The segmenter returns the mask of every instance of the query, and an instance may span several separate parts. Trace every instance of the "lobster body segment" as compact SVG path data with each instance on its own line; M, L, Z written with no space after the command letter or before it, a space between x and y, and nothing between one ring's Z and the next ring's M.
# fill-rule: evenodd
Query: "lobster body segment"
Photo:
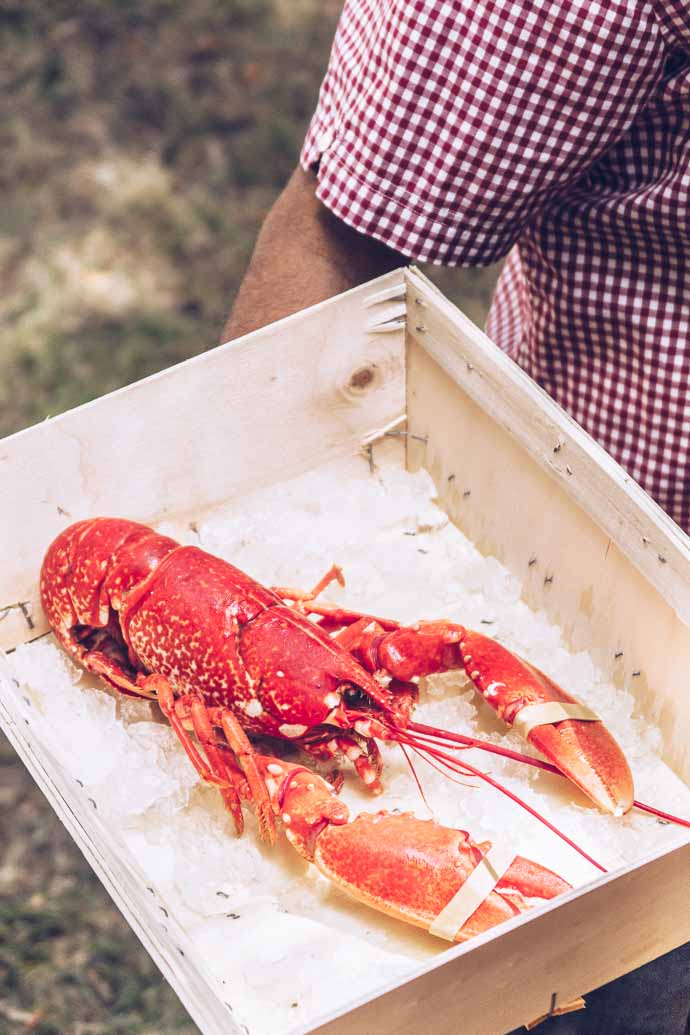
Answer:
M194 547L181 547L167 556L153 576L130 594L119 616L124 638L144 670L165 675L180 693L200 691L211 704L233 708L249 732L294 740L324 723L340 703L340 687L365 680L366 686L383 700L383 691L346 651L338 650L328 636L304 616L283 604L276 594L257 583L235 567Z
M70 526L55 539L47 553L41 569L40 584L42 604L50 625L63 647L81 660L88 650L79 645L97 630L108 627L130 592L146 581L166 556L179 546L174 540L156 533L146 526L122 519L101 518L78 522Z

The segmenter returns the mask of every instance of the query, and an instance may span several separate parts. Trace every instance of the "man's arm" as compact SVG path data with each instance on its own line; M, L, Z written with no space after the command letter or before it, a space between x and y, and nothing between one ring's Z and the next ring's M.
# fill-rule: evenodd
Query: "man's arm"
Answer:
M407 263L407 259L384 245L351 229L327 210L315 196L316 175L298 167L265 220L248 269L223 332L223 341L233 339Z

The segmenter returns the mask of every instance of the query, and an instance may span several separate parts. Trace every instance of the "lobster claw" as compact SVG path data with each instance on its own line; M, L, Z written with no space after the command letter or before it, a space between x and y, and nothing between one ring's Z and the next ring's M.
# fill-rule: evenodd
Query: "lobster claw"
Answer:
M280 813L286 836L299 853L317 866L321 873L347 894L370 907L452 941L462 941L569 889L570 885L547 868L511 852L503 853L504 863L496 873L488 864L489 884L483 865L491 862L491 842L477 843L464 831L443 826L432 820L422 820L409 813L361 813L350 823L347 806L335 796L335 789L317 774L300 766L268 758L262 760L275 810ZM457 912L455 905L461 888L469 891Z
M347 825L328 826L316 837L313 861L321 872L345 892L370 907L455 942L463 941L569 889L570 885L551 871L525 858L514 856L502 873L494 873L487 884L479 870L491 849L491 842L477 843L464 831L443 826L432 820L420 820L410 813L396 814L383 811L374 814L364 813ZM453 919L454 903L458 901L461 890L469 890ZM476 886L469 889L470 877Z
M634 794L632 774L621 748L602 722L593 715L588 719L565 718L561 721L545 721L523 731L530 742L603 810L617 816L625 814L632 806ZM578 706L578 702L541 671L491 639L471 630L465 630L460 645L466 670L476 688L504 721L519 728L521 715L542 705Z
M403 680L462 667L476 689L506 723L515 727L597 805L605 812L621 817L633 806L634 790L630 768L617 742L599 719L542 672L489 637L447 621L434 621L401 628L379 636L376 646L376 662L395 678ZM442 740L445 731L439 729L432 732ZM414 733L415 724L410 722L409 727Z

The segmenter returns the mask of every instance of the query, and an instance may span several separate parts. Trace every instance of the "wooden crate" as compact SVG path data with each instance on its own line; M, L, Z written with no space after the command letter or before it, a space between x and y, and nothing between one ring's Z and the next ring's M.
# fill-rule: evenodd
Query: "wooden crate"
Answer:
M38 600L37 574L46 544L71 521L99 513L151 522L199 513L226 499L358 451L407 418L407 464L428 469L449 517L486 553L492 553L523 580L526 601L562 625L573 648L588 648L611 680L635 686L638 708L662 730L665 762L690 783L690 542L631 479L526 376L416 270L394 273L0 442L0 647L9 650L47 630ZM559 1003L599 986L690 939L690 842L672 850L656 852L420 966L409 979L317 1019L309 1030L346 1034L442 1032L458 1027L477 1035L504 1031L548 1011L556 994ZM107 828L22 716L17 689L0 667L0 724L131 925L205 1034L238 1031L216 981L198 966L187 936L147 890L134 860L122 855Z

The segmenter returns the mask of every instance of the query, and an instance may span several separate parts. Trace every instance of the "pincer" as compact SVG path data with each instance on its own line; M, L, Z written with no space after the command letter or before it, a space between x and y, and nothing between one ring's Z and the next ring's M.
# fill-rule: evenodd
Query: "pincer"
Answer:
M292 845L338 888L363 904L450 941L461 942L569 889L570 885L553 872L507 848L493 848L491 842L476 843L466 831L446 827L433 820L421 820L412 813L377 812L362 813L350 822L347 806L335 796L335 788L311 770L275 759L261 758L276 813L280 814L285 835Z

